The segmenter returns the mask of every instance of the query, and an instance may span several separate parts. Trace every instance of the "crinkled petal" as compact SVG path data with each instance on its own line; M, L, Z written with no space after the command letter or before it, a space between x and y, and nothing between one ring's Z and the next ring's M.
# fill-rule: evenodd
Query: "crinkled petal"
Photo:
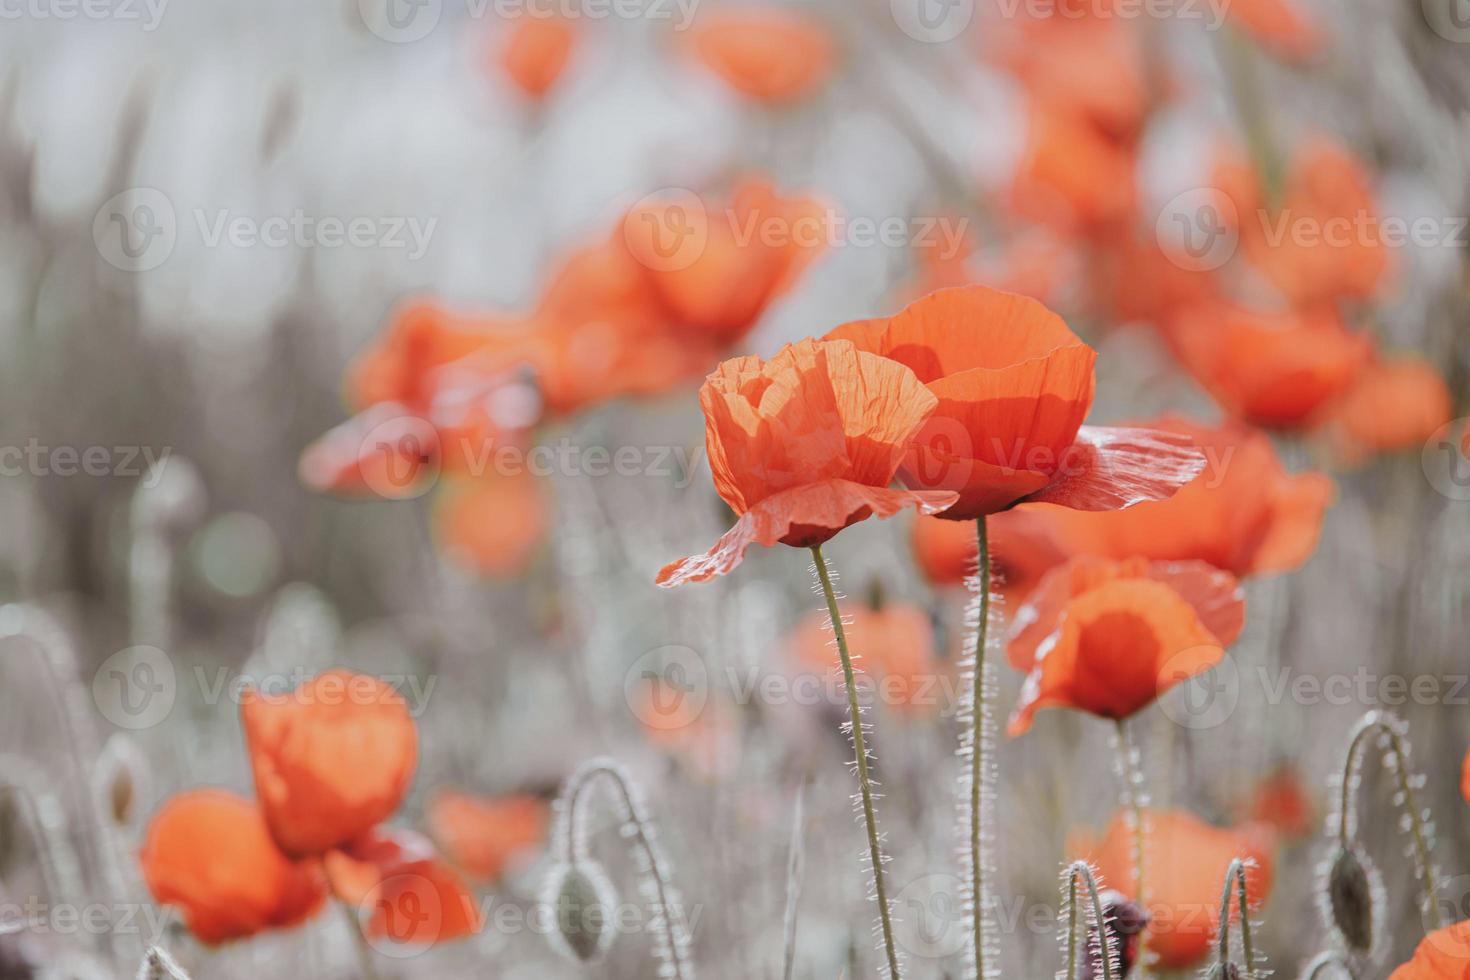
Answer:
M1029 501L1049 503L1084 511L1120 510L1145 501L1168 499L1205 469L1206 460L1190 436L1153 429L1083 426L1072 449L1067 453L1057 479L1029 497Z

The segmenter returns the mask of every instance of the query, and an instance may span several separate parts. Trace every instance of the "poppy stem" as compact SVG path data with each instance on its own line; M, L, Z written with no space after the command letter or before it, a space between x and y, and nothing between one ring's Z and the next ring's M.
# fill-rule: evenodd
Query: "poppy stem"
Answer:
M985 889L984 809L986 802L983 791L989 776L986 751L990 741L988 688L986 681L988 632L990 613L990 562L987 518L983 515L976 519L978 566L977 570L978 614L973 655L970 729L968 744L970 753L969 826L970 877L975 975L982 980L986 977L984 927L987 903Z
M1429 933L1442 928L1443 922L1438 904L1436 878L1425 811L1419 806L1416 789L1423 781L1411 768L1409 760L1410 747L1405 734L1407 726L1390 712L1370 711L1359 720L1352 731L1342 770L1339 809L1339 840L1345 849L1351 846L1356 834L1356 823L1352 809L1353 790L1360 780L1360 753L1370 734L1379 734L1380 746L1386 748L1384 763L1395 775L1398 785L1397 798L1411 833L1417 873L1424 891L1422 912Z
M1242 942L1242 952L1245 965L1244 978L1255 977L1255 956L1249 916L1246 864L1239 858L1235 858L1229 866L1224 880L1218 926L1217 961L1219 976L1226 976L1231 954L1230 934L1232 885L1235 889Z
M1134 882L1134 899L1145 911L1149 909L1145 889L1146 815L1146 792L1140 754L1123 719L1116 719L1118 768L1124 787L1125 803L1130 809L1133 834ZM1144 954L1139 958L1137 978L1147 978L1149 957L1146 948Z
M1089 934L1096 928L1098 939L1097 955L1102 964L1102 980L1114 980L1113 960L1115 953L1112 947L1112 939L1106 928L1106 919L1094 872L1090 864L1084 861L1076 861L1066 868L1063 875L1067 882L1068 931L1065 939L1067 959L1065 980L1076 980L1078 965L1078 946L1079 910L1078 883L1079 877L1086 886L1090 903L1090 917Z
M361 927L361 923L356 910L345 900L337 898L336 903L342 911L352 937L360 974L363 980L377 980L377 973L373 963L372 953Z
M862 808L868 840L870 858L889 974L892 980L901 980L901 975L883 872L883 858L869 770L869 759L862 724L862 710L857 697L855 674L830 573L819 544L811 547L817 575L825 598L841 661L847 693L852 739L854 745Z

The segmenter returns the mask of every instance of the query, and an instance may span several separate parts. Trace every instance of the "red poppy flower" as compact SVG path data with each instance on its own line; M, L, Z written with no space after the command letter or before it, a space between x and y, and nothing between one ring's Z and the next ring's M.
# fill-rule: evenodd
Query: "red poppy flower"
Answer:
M1349 462L1358 462L1373 454L1420 446L1453 417L1451 394L1443 378L1432 364L1420 357L1407 356L1374 361L1343 396L1327 408L1324 423L1339 455Z
M454 863L476 879L487 882L498 882L509 868L540 848L546 839L550 816L549 806L534 796L479 797L451 789L444 789L437 792L428 807L427 820L430 833Z
M1024 150L1013 179L1010 193L1012 205L1019 214L1073 235L1093 235L1131 214L1136 198L1134 174L1137 152L1131 141L1118 141L1077 109L1033 98L1029 103L1027 136Z
M940 289L984 283L1004 291L1030 297L1044 304L1060 293L1073 274L1078 257L1073 249L1059 237L1039 227L1017 235L1008 242L1005 252L993 261L986 261L977 256L974 242L969 234L965 219L952 215L940 226L943 233L914 246L916 275L903 291L906 302L912 302Z
M242 699L241 716L261 806L276 842L289 855L318 854L356 840L390 815L400 805L416 766L417 732L405 702L392 687L375 678L340 669L318 675L286 694L267 694L247 688Z
M1390 975L1389 980L1464 980L1470 973L1470 919L1430 933L1420 942L1411 960L1399 967Z
M1158 958L1158 965L1167 970L1186 970L1200 963L1211 951L1217 926L1221 892L1229 865L1237 857L1255 862L1247 871L1247 889L1251 907L1258 908L1268 899L1274 879L1269 832L1263 834L1258 826L1249 825L1232 830L1212 827L1186 811L1150 811L1145 818L1146 835L1144 853L1147 899L1151 920L1145 940ZM1093 861L1108 885L1133 899L1137 891L1133 880L1134 832L1128 818L1119 813L1100 842L1076 841L1072 850Z
M1369 337L1349 332L1336 313L1324 307L1309 311L1265 313L1223 303L1196 307L1175 316L1167 329L1182 365L1229 413L1262 427L1286 430L1310 427L1323 407L1348 390L1368 363L1372 347Z
M1059 317L1034 300L977 286L937 291L890 318L849 323L829 333L828 340L846 340L909 367L937 399L939 406L915 438L903 461L902 478L911 488L955 490L960 500L943 515L952 519L972 519L1004 510L1027 499L1087 510L1110 510L1169 496L1201 470L1205 462L1187 437L1148 430L1081 426L1093 399L1095 352L1074 335Z
M568 20L559 16L524 15L513 18L498 54L499 65L513 82L531 99L542 99L562 74L570 59L576 40L576 31Z
M190 931L203 942L213 944L247 937L272 928L288 928L308 919L321 905L327 892L317 864L290 860L277 846L256 803L223 790L205 789L179 794L166 801L149 823L140 857L144 879L156 901L179 908Z
M872 516L887 517L909 506L931 513L953 504L957 495L946 491L912 492L888 487L910 440L938 402L901 363L860 351L851 342L806 340L785 347L767 362L750 356L725 361L706 381L699 394L706 419L707 448L717 490L740 519L707 554L672 563L659 572L658 584L668 586L708 579L736 568L751 544L809 547L827 541L845 527Z
M528 472L513 472L476 479L447 481L433 506L434 533L441 552L459 565L482 575L494 577L512 576L526 569L545 539L548 525L548 508L542 483Z
M754 7L701 14L692 36L694 51L700 60L734 90L754 100L771 105L789 104L810 94L830 76L838 54L831 32L822 21L794 10L772 7Z
M1303 564L1315 550L1325 511L1335 495L1332 480L1316 471L1290 475L1283 467L1268 435L1235 422L1211 427L1169 415L1141 424L1190 436L1210 461L1202 473L1168 500L1144 503L1120 512L1086 513L1048 506L1027 506L995 517L993 530L1041 543L1033 549L1039 554L1088 555L1119 559L1135 556L1164 561L1201 560L1240 577L1289 571Z
M945 669L936 647L933 623L927 611L916 606L890 603L878 608L860 604L842 606L845 629L861 667L880 694L878 701L897 710L922 711L935 709L939 690L934 682ZM792 664L798 670L830 677L836 690L840 670L834 650L832 632L826 611L815 611L803 618L786 638Z
M1243 626L1244 602L1235 577L1199 562L1151 563L1139 558L1119 562L1087 557L1074 559L1047 574L1013 620L1006 649L1014 668L1028 673L1008 732L1015 736L1028 730L1038 709L1068 706L1117 721L1133 715L1174 685L1216 666Z
M329 852L323 860L336 897L365 914L362 928L365 936L415 946L455 940L479 932L482 921L475 895L452 869L442 862L427 839L413 831L376 828L342 849Z
M1058 508L1024 506L995 516L988 528L992 584L1012 603L1023 600L1048 570L1066 560L1070 553L1056 540L1048 518L1052 512L1079 513ZM919 568L931 584L942 586L965 585L978 568L978 542L975 528L967 523L935 517L919 517L913 524L913 547Z
M1286 839L1301 839L1312 833L1316 824L1313 802L1297 770L1289 764L1283 764L1262 780L1256 789L1249 815L1250 820L1271 825Z

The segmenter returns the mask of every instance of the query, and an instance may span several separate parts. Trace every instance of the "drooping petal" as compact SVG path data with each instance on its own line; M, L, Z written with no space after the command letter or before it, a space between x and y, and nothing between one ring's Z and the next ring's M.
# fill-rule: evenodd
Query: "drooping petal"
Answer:
M276 842L289 855L319 854L357 839L396 810L409 786L417 762L417 731L404 699L389 685L373 677L339 669L320 674L288 693L268 694L249 688L242 693L241 716L261 806Z
M1082 426L1071 450L1066 453L1056 479L1026 499L1034 502L1054 504L1082 511L1121 510L1142 502L1167 499L1202 472L1207 461L1190 436L1154 429Z
M260 808L252 801L223 790L207 789L182 793L166 801L149 823L140 857L141 872L156 901L179 908L190 931L208 945L244 938L269 929L292 927L313 915L320 907L327 891L318 866L312 862L294 862L281 852L271 836Z
M428 946L473 935L481 929L482 918L474 893L450 867L438 858L427 838L409 830L378 828L343 849L329 853L324 860L335 892L340 899L357 908L365 936L407 946Z
M838 479L805 485L768 497L746 512L707 554L681 559L662 568L656 582L666 588L727 574L741 562L747 549L754 544L770 546L782 543L801 548L821 544L847 526L870 517L886 518L910 506L927 515L936 513L951 505L958 498L949 491L919 492L871 486Z

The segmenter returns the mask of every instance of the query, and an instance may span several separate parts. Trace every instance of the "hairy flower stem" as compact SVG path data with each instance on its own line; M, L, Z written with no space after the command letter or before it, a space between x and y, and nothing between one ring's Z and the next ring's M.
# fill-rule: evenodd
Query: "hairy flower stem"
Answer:
M856 686L855 674L830 573L819 544L811 547L817 574L824 594L843 669L863 812L886 956L891 980L902 980L884 877L882 853L869 771L869 762Z
M1141 908L1149 909L1145 888L1146 818L1146 805L1145 780L1139 755L1125 722L1118 718L1116 725L1119 774L1123 781L1126 802L1130 809L1133 835L1134 883L1134 899ZM1136 979L1143 980L1148 976L1149 957L1145 951L1138 964Z
M1400 729L1402 724L1393 714L1372 711L1362 717L1352 731L1343 764L1339 813L1339 840L1344 849L1351 847L1356 831L1351 809L1352 793L1359 765L1359 755L1370 734L1377 734L1386 739L1392 754L1391 768L1397 780L1402 809L1407 817L1412 837L1418 875L1424 890L1423 911L1429 933L1442 928L1443 922L1439 907L1428 830L1417 798L1414 775L1409 765L1408 746Z
M1245 979L1255 976L1255 956L1249 914L1247 880L1244 861L1236 857L1229 866L1224 880L1218 924L1217 961L1220 976L1228 976L1226 970L1230 961L1230 922L1232 885L1235 891L1242 942L1242 952L1245 968L1241 975Z
M985 728L987 706L985 676L990 608L990 563L987 518L983 515L976 519L978 555L977 585L979 598L977 626L973 657L973 701L971 713L970 756L969 843L972 902L973 947L976 975L981 980L986 977L984 931L985 913L983 827L984 788L986 780L986 749L989 741Z
M1102 980L1114 980L1113 960L1114 952L1110 947L1110 937L1107 932L1103 905L1100 898L1097 882L1091 866L1086 861L1078 861L1071 864L1064 872L1067 885L1068 930L1066 938L1067 965L1064 980L1077 980L1079 963L1078 948L1079 916L1078 883L1079 877L1086 886L1090 903L1091 919L1089 930L1096 929L1099 943L1098 956L1102 964Z

